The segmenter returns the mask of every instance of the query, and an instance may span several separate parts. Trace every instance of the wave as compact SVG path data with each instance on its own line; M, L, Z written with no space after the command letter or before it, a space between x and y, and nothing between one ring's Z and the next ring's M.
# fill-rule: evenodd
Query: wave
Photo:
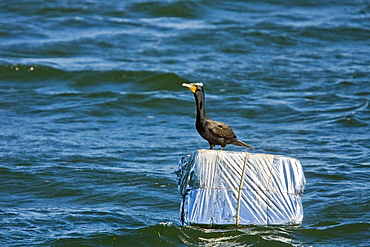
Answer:
M172 1L168 2L148 1L143 2L130 4L128 8L130 12L137 13L141 13L145 16L157 17L159 16L193 18L201 15L205 11L201 8L204 6L196 1Z
M210 229L193 226L178 226L168 222L164 222L159 224L137 229L119 234L112 233L91 235L85 238L73 237L66 237L55 240L47 241L51 246L63 244L64 245L82 245L86 244L91 245L97 244L101 246L177 246L309 246L317 244L332 244L330 239L334 237L342 240L341 244L364 244L366 240L367 231L370 225L366 223L355 223L351 224L330 226L324 229L321 225L316 228L288 227L240 227L236 228L230 227L222 229ZM339 224L335 222L328 222L324 224ZM350 235L350 239L345 239Z
M4 64L0 66L0 72L2 75L2 83L17 83L19 87L22 84L31 88L38 88L44 84L46 86L59 83L65 84L70 87L75 89L89 87L93 88L94 87L100 88L105 87L109 88L109 84L116 86L121 89L125 88L129 91L139 91L174 90L181 88L177 86L187 80L174 73L141 70L137 71L115 70L65 70L43 65L35 64Z

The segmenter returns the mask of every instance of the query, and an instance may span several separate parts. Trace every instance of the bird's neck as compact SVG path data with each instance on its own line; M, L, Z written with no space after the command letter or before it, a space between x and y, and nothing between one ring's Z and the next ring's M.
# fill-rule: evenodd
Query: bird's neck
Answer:
M195 96L195 97L197 109L197 122L200 122L201 119L205 119L206 118L206 114L204 104L205 106L204 92L202 92L198 94L193 95Z

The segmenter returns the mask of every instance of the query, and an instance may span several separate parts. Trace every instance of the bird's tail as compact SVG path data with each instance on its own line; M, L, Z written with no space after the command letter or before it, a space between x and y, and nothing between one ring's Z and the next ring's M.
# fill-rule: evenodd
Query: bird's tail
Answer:
M251 146L239 140L236 139L231 143L238 146L241 146L252 149L253 150L255 149Z

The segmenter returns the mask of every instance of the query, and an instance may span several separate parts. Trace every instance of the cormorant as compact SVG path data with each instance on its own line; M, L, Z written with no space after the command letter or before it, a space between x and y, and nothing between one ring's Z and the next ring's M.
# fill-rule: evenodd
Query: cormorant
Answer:
M200 82L196 83L192 83L188 84L183 82L182 86L187 87L193 92L195 98L197 110L196 123L196 128L198 132L204 139L208 141L211 149L216 145L221 145L221 151L227 144L231 144L239 146L243 146L248 148L253 149L253 147L237 139L235 134L230 126L224 123L211 119L206 116L204 104L205 100L204 94L203 83Z

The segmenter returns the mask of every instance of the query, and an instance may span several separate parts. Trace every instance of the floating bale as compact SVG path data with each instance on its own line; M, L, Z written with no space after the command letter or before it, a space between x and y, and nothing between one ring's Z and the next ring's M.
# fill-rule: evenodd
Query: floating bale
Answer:
M279 155L242 152L235 152L216 150L198 150L194 154L183 157L180 161L177 173L179 191L183 197L180 210L182 223L187 224L212 225L270 225L301 224L303 217L303 209L301 199L305 184L305 179L300 162L296 159Z

